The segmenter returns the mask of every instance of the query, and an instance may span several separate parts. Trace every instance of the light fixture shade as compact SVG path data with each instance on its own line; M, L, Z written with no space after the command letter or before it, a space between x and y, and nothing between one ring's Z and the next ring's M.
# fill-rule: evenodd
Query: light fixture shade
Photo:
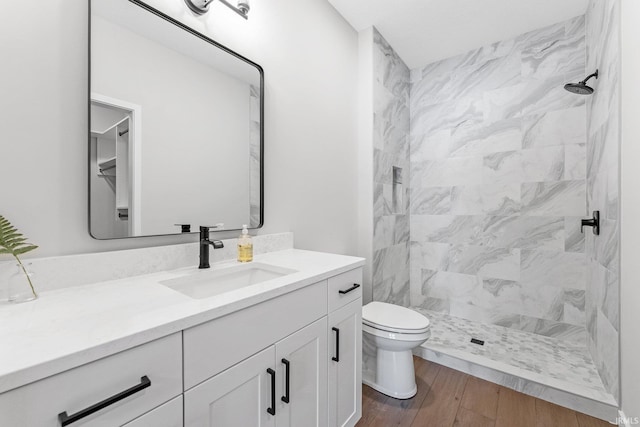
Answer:
M239 0L237 4L237 8L240 10L246 15L249 13L250 9L250 0Z
M199 15L201 15L207 12L213 0L185 0L186 5L188 6L191 11Z
M202 15L209 11L209 7L214 0L184 0L189 9L193 12L199 15ZM223 4L241 16L245 19L248 19L248 14L250 10L250 4L249 0L238 0L237 6L232 5L228 0L218 0Z

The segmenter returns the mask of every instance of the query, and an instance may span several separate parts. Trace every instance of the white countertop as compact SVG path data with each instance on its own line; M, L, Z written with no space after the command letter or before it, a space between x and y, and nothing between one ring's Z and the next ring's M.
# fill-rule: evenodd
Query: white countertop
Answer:
M37 301L21 304L0 303L0 393L96 360L222 316L364 265L364 259L339 255L291 249L256 256L255 261L296 270L295 273L205 299L193 299L158 283L197 271L197 266L46 292ZM212 264L212 270L238 265L235 260Z

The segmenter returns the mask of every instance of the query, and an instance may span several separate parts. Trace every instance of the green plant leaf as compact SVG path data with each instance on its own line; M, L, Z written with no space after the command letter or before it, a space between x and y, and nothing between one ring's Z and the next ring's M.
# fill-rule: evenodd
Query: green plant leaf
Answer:
M28 243L26 238L21 234L18 231L7 219L0 215L0 255L5 254L12 255L17 261L22 268L34 296L34 297L38 298L33 283L18 256L36 249L38 246Z
M38 246L32 245L30 246L23 246L17 249L15 249L14 254L14 256L21 255L23 254L31 251L38 248Z
M18 231L7 219L0 215L0 254L6 254L14 256L19 261L18 256L31 251L37 248L38 246L28 243L26 238L21 234Z
M17 237L15 238L7 239L7 243L8 242L13 245L15 245L22 242L26 242L27 239L23 237Z

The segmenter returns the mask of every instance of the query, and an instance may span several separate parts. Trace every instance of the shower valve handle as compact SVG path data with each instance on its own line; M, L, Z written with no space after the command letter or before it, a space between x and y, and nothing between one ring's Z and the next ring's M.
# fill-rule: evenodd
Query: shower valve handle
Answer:
M581 233L584 233L584 227L587 226L593 227L593 232L595 235L599 235L600 227L600 212L598 211L593 211L593 218L589 219L582 219L581 222Z

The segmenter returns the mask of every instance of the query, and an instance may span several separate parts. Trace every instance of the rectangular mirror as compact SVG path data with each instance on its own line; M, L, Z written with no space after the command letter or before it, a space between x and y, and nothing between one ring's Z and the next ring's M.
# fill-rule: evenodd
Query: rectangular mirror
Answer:
M240 229L244 223L251 228L261 227L263 220L263 69L256 64L137 0L90 0L90 62L89 215L90 233L96 240L197 232L198 226L222 224L224 230Z

